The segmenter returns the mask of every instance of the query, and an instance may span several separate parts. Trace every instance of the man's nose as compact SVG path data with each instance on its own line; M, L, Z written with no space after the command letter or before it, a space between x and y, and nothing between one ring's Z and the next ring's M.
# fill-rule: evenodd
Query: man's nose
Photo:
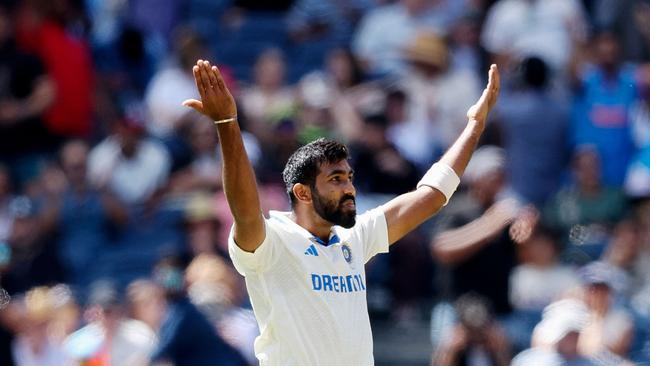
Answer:
M346 195L350 195L355 196L356 192L356 190L352 182L352 180L348 180L344 188L344 192Z

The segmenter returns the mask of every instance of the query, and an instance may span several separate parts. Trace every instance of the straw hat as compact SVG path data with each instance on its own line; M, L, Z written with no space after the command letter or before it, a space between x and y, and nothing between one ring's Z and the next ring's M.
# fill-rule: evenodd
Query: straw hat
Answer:
M413 38L409 44L404 50L403 54L405 60L412 62L422 63L441 68L446 68L448 61L448 49L446 43L438 34L431 32L420 32Z

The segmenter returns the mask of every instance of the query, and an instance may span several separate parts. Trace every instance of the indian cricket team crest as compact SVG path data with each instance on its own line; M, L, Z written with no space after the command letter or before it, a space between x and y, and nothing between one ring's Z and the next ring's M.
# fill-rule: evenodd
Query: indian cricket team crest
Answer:
M346 262L351 263L352 261L352 255L351 250L348 244L347 243L343 243L345 244L342 244L341 248L343 256L346 261Z

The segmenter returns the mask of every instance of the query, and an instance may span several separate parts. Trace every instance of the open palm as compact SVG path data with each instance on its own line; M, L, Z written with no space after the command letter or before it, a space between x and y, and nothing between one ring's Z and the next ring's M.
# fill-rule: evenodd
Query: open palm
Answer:
M190 107L216 121L231 118L237 116L236 106L233 98L216 66L211 66L208 61L198 60L197 64L193 67L193 73L198 91L202 100L189 99L183 102L183 105Z
M474 120L484 125L485 123L489 112L497 101L500 85L500 79L497 66L493 64L490 68L489 73L488 83L481 96L477 102L468 109L467 116L469 120Z

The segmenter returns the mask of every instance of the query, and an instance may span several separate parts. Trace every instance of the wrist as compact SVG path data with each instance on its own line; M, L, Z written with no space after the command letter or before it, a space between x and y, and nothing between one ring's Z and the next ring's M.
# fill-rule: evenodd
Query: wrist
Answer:
M229 117L217 119L214 119L213 122L216 125L228 123L236 122L238 119L237 115L232 116L234 117Z

